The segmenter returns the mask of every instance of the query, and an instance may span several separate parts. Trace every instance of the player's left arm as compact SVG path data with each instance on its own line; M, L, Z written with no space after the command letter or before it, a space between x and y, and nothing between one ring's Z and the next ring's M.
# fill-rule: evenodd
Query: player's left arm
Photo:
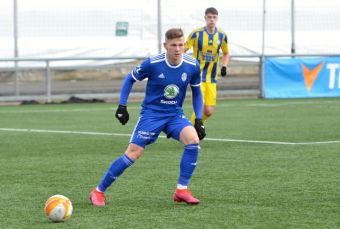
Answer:
M203 109L203 98L200 86L200 70L198 62L197 61L196 68L196 74L195 74L191 83L192 97L192 102L194 110L196 117L194 125L194 127L200 140L201 140L206 136L205 129L202 119Z
M192 93L192 100L194 111L196 115L195 124L194 122L194 127L198 136L199 140L201 140L206 136L205 127L202 120L203 106L203 99L201 90L200 85L191 85Z
M225 33L221 47L222 49L223 54L222 59L221 76L224 77L227 75L227 69L230 59L229 49L228 44L228 39L226 34Z
M197 119L202 119L203 107L203 99L201 90L200 85L200 84L196 85L191 85L192 95L192 103L195 114Z
M196 61L195 72L190 82L190 84L192 92L192 103L193 107L196 117L200 119L202 118L203 110L203 98L200 85L201 84L200 71L200 66L197 60Z
M222 66L223 66L227 67L229 63L230 59L230 54L228 53L224 53L222 59Z

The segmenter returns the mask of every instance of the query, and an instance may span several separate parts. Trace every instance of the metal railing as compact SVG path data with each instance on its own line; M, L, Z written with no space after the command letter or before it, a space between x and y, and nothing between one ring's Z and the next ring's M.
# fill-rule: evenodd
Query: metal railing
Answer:
M7 72L11 71L14 72L15 78L14 82L15 84L15 96L2 95L0 90L0 101L16 101L31 100L35 99L50 102L55 99L65 98L70 95L54 95L52 89L52 72L56 70L65 70L70 69L74 70L90 68L102 68L108 65L94 65L86 66L82 65L62 66L54 66L52 65L58 62L91 61L130 61L142 60L148 57L139 57L134 56L129 57L88 57L66 58L0 58L0 64L4 62L12 62L14 67L4 67L0 68L0 73L5 71ZM45 71L44 78L45 78L44 87L45 95L33 95L27 96L21 95L20 81L17 73L28 69L37 69ZM244 60L251 59L258 67L258 98L264 98L263 90L264 60L270 57L310 57L333 56L340 56L340 54L283 54L269 55L254 54L250 55L232 55L231 60ZM116 97L118 96L108 93L86 93L77 96L89 98L99 98ZM19 62L44 62L43 66L34 67L20 66Z
M70 95L54 95L52 89L52 72L56 70L67 70L71 69L74 70L90 68L102 68L108 65L94 65L86 66L82 65L62 66L54 66L52 65L58 62L64 62L87 61L130 61L142 60L148 57L121 57L117 58L113 57L79 57L75 58L1 58L0 63L7 62L12 62L14 67L4 67L0 68L0 72L6 71L7 72L11 71L14 72L15 94L14 96L2 96L0 91L0 101L10 101L37 100L42 100L49 103L54 99L65 98ZM32 70L30 69L42 70L46 73L44 75L45 81L44 85L45 89L45 94L40 96L36 95L32 95L28 96L21 95L21 91L20 82L18 74L21 71L28 70ZM102 98L115 96L111 94L101 93L86 93L86 94L77 95L81 97L92 98ZM234 59L240 59L253 58L257 59L255 62L261 63L261 55L236 55L231 57ZM41 62L45 64L38 66L20 66L19 62ZM259 82L261 77L259 73Z
M121 57L117 58L113 57L93 57L61 58L1 58L0 63L5 62L14 62L13 67L6 67L0 68L0 72L5 71L13 71L15 76L15 96L2 96L0 91L0 101L18 101L36 99L40 100L44 100L47 102L51 102L54 96L53 96L51 88L52 82L52 70L63 70L74 69L72 70L87 68L93 68L95 67L100 68L100 66L86 66L82 65L62 66L52 66L51 63L60 62L88 61L116 61L141 60L147 57L135 57ZM19 76L18 72L23 71L29 69L37 69L45 71L45 96L22 96L21 93ZM19 63L22 62L43 62L45 66L20 66ZM97 96L102 97L102 94ZM60 97L66 97L64 96L57 96ZM91 97L88 94L87 97ZM95 95L92 96L96 97Z

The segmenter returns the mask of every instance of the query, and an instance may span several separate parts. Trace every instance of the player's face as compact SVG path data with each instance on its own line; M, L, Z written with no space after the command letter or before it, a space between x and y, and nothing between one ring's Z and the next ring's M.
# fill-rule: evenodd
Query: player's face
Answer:
M182 59L182 55L183 55L185 49L184 46L185 42L185 38L183 37L179 38L171 39L166 39L165 44L164 42L164 47L167 51L167 60L172 64L176 65L180 63Z
M206 26L210 28L214 28L216 26L218 18L218 15L209 13L206 15L205 16Z

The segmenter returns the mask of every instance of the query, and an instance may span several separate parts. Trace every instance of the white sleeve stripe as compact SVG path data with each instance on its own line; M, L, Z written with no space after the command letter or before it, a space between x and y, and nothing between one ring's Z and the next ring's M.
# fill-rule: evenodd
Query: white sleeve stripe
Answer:
M200 83L198 84L190 84L190 86L195 87L197 87L201 85Z
M153 64L154 63L156 63L161 62L166 60L163 58L161 59L156 59L149 62Z
M189 64L196 66L196 62L189 61L183 58L183 61Z
M150 58L150 62L153 63L158 60L158 61L164 59L165 57L165 53L161 54L160 54L156 56Z
M133 71L132 69L131 74L132 78L136 81L141 81L139 80L134 76Z

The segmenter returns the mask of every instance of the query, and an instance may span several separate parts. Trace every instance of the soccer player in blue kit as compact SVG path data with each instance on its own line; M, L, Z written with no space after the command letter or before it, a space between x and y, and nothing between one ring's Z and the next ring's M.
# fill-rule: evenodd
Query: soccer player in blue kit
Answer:
M180 164L180 172L176 190L173 195L174 202L184 202L188 204L199 204L199 200L192 195L188 188L189 182L196 167L199 153L199 141L205 137L205 130L202 120L203 104L202 95L200 87L200 67L198 62L192 57L184 53L185 38L182 29L178 28L173 28L166 31L164 46L166 52L153 57L148 58L140 65L134 68L125 78L122 87L120 95L119 105L115 115L121 124L125 125L129 119L129 115L127 109L127 101L133 85L137 81L148 79L146 87L145 97L141 107L140 117L137 122L131 137L130 142L124 154L113 162L97 187L93 189L90 195L90 199L93 205L100 206L106 206L105 192L108 187L130 166L142 155L146 146L155 142L162 131L168 136L184 144L184 149ZM190 85L192 92L192 102L196 117L194 126L184 114L182 107L188 85Z

